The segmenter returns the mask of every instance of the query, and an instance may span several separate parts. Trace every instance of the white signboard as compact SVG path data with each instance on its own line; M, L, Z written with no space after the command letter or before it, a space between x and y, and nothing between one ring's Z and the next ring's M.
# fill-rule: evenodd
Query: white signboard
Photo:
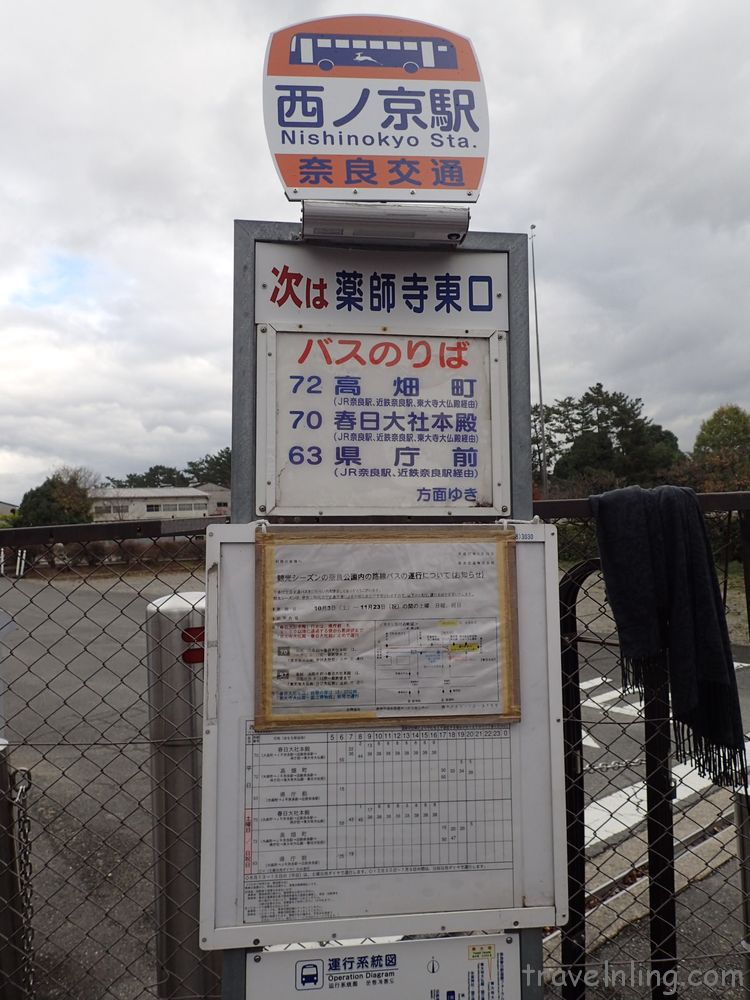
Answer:
M509 720L518 719L516 646L514 532L487 528L485 538L454 532L452 540L441 540L442 528L416 539L412 531L379 527L376 539L363 529L361 541L340 542L329 532L310 542L309 530L276 543L271 533L260 537L262 611L261 686L264 720L269 724L314 719L339 720L413 718L446 720L483 715Z
M510 514L507 360L507 257L499 254L438 253L405 254L312 249L260 244L256 272L256 317L258 324L258 413L257 514L392 513L431 516L470 512L487 518Z
M368 941L356 946L265 952L247 956L247 994L274 998L278 1000L297 1000L301 992L309 992L311 996L342 995L341 990L355 988L358 996L381 1000L519 1000L521 993L520 949L518 933L384 943Z
M565 922L565 845L556 563L553 528L541 525L517 525L518 617L521 720L507 725L482 719L448 722L355 720L345 725L303 718L271 731L256 725L259 692L256 654L263 637L255 631L256 541L254 524L210 527L208 547L201 900L201 944L209 948L236 948L284 942L538 926ZM282 539L291 529L275 526L261 529ZM350 528L336 525L336 536Z
M406 249L364 250L260 242L256 244L255 285L255 322L342 333L350 330L383 334L403 333L423 336L479 330L508 331L508 253L479 252L456 250L415 251ZM415 352L416 363L425 362L420 352ZM394 363L391 352L384 360ZM459 362L452 367L460 371Z
M484 87L470 41L438 27L401 18L357 15L309 21L273 33L268 46L264 83L264 111L267 137L278 173L289 199L421 201L476 201L483 176L488 144L488 112Z

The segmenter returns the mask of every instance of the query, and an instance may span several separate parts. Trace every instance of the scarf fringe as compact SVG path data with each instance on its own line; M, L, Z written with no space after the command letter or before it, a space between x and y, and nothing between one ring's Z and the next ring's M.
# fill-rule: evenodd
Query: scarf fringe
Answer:
M708 777L719 786L743 790L748 794L748 782L747 759L745 747L733 747L714 742L703 736L697 735L689 725L673 720L675 756L679 762L693 764L702 777ZM621 657L620 662L623 692L636 692L642 702L645 695L645 680L663 654L649 657Z
M705 738L694 733L690 727L674 720L673 725L675 748L675 755L678 761L692 763L702 777L709 777L716 785L736 789L742 789L748 795L748 780L746 751L744 745L740 748L726 746L713 743Z
M624 693L636 692L642 701L645 694L645 678L659 660L661 653L657 656L637 657L621 657L620 663L622 687Z

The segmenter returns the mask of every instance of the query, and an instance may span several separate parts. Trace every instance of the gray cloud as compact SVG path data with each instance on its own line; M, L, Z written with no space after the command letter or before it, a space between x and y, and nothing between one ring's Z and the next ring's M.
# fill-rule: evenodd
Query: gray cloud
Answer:
M0 16L0 126L3 138L0 178L0 321L4 378L0 404L0 499L16 500L57 464L86 464L101 474L125 474L158 462L179 465L229 442L234 218L298 219L299 207L286 203L268 153L262 124L261 73L268 33L293 22L341 12L332 2L289 0L262 9L239 1L168 0L102 4L89 0L7 6ZM744 318L750 304L746 268L750 239L748 104L750 61L746 52L750 12L744 4L723 0L709 7L694 0L614 5L529 3L491 8L481 0L451 6L417 1L407 15L471 36L484 69L492 116L491 158L472 228L522 232L535 221L539 310L546 400L580 392L595 381L644 399L648 414L677 433L688 449L701 420L726 401L750 407ZM346 10L370 12L371 4L356 0ZM402 14L394 2L382 13Z

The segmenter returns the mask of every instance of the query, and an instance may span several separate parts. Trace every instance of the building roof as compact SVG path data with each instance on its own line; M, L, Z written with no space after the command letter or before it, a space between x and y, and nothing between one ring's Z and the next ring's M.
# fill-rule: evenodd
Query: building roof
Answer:
M168 499L173 498L208 499L208 494L194 487L135 487L131 488L97 487L89 490L90 498L97 500L112 499L133 500L141 498L155 499L153 498Z
M229 488L212 482L199 483L196 488L208 492L230 492Z

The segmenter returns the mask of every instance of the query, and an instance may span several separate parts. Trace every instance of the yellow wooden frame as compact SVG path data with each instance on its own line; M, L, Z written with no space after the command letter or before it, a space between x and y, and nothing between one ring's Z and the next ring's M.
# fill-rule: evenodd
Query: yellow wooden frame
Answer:
M519 721L521 717L519 683L515 530L501 525L446 526L442 525L348 525L326 526L313 525L305 528L267 527L256 535L257 606L256 611L256 702L255 725L258 730L277 728L303 728L336 725L359 726L450 725L469 722L486 724ZM371 545L386 543L451 543L464 541L487 542L494 539L497 563L500 661L498 665L503 701L503 712L491 714L383 716L375 712L334 709L306 714L274 711L272 701L273 669L273 595L275 552L277 546L334 544Z

